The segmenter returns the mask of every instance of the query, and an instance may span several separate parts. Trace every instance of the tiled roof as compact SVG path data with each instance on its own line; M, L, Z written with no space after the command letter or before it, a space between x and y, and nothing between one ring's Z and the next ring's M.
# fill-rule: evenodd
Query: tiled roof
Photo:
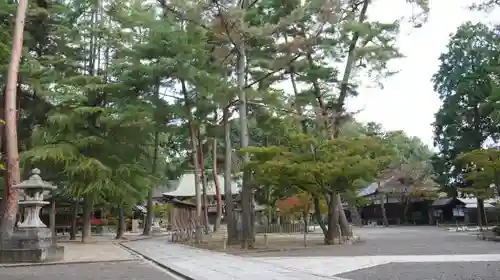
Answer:
M366 187L362 189L358 192L358 197L363 197L375 194L378 190L379 186L379 181L378 183L377 181L372 183ZM380 187L382 188L389 182L395 178L395 176L391 176L391 177L384 181L380 182Z
M174 186L172 191L167 191L163 193L164 196L177 197L195 197L195 176L193 172L189 172L191 173L186 173L179 178L176 182L176 186ZM215 195L215 187L214 183L211 179L207 186L207 195L211 196ZM241 189L240 185L234 180L231 185L231 187L233 194L239 193ZM224 176L218 175L220 187L222 194L224 189Z

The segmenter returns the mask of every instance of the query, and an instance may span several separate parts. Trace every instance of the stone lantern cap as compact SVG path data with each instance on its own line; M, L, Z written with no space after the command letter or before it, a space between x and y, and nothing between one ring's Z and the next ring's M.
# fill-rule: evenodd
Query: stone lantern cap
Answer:
M48 182L42 180L40 176L41 171L37 168L36 168L31 171L31 175L28 180L22 181L22 182L18 184L13 186L14 188L21 189L42 189L53 190L57 188L57 187Z

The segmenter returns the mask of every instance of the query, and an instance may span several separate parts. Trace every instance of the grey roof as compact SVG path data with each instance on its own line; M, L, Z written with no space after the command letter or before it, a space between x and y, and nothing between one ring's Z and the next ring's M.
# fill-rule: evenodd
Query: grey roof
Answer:
M374 182L372 183L366 187L362 189L358 192L358 197L362 197L371 195L375 193L377 193L376 192L378 188L378 182Z
M158 187L153 189L153 198L161 198L163 197L163 193L173 190L171 186L167 184L167 186Z
M371 184L364 188L359 191L357 196L359 197L363 197L375 194L377 191L379 187L379 182L376 181L376 182L371 183ZM380 182L380 186L382 187L387 183L394 179L395 177L396 176L392 176L387 179L387 180Z
M431 206L437 207L438 206L443 206L447 205L453 201L453 198L447 197L449 198L441 198L434 201Z
M464 203L466 208L477 208L477 198L473 197L467 197L463 198L459 198L457 199ZM483 203L485 208L492 208L496 207L493 205L498 202L498 198L492 198L490 199L485 199Z
M193 172L189 172L191 173L186 173L179 178L176 183L176 186L174 186L172 191L167 191L163 193L164 196L179 197L195 197L195 176ZM215 196L215 188L214 181L210 180L207 185L207 196ZM241 189L240 185L234 179L231 184L231 187L233 194L239 193ZM224 176L218 175L219 182L222 193L223 192L224 186Z

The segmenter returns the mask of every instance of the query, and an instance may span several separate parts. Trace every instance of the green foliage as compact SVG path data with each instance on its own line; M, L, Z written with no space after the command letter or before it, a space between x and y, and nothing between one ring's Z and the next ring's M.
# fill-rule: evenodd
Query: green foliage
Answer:
M497 139L499 135L498 109L499 92L499 81L500 36L498 36L498 27L490 27L483 24L474 24L469 22L460 26L450 38L447 51L440 56L441 65L433 80L435 89L438 93L443 103L436 115L435 128L435 140L440 152L432 161L439 181L449 191L458 187L466 187L466 182L463 181L463 169L458 164L457 158L460 154L469 152L481 148L487 139Z
M105 1L32 1L26 22L23 58L21 64L18 92L20 108L18 133L23 166L42 168L44 178L60 185L65 196L87 196L104 205L126 208L135 203L142 203L151 188L168 179L175 179L187 169L193 167L191 137L201 142L202 165L210 169L212 161L211 139L218 139L217 153L221 156L224 140L222 108L237 114L237 83L234 78L237 67L237 44L244 41L246 48L245 90L248 101L249 150L253 161L246 167L253 169L256 186L256 199L273 206L277 199L295 195L301 190L310 194L342 192L349 201L363 181L368 182L382 170L406 163L409 157L426 158L427 151L418 141L399 134L377 131L376 125L366 127L354 122L349 133L336 140L325 140L327 134L323 122L317 115L320 98L331 114L344 113L341 118L352 119L342 108L344 101L340 96L357 96L358 77L369 76L376 82L393 73L385 67L390 60L401 56L395 45L400 22L378 22L367 19L360 20L362 3L340 2L333 7L329 1L283 1L269 0L255 1L243 10L235 1L226 1L223 5L217 1L161 1L117 0ZM1 1L0 6L0 68L0 84L3 88L10 50L12 27L16 5L11 1ZM233 150L239 150L244 124L232 118L230 140ZM300 85L293 93L277 89L276 84L292 77ZM233 153L232 173L242 170L240 154ZM427 0L408 1L427 11ZM349 67L339 67L339 62L344 62L350 54L353 58ZM350 72L347 81L343 81L344 72ZM193 136L188 129L190 124L195 130ZM395 163L394 154L401 160Z
M153 207L154 215L155 217L162 218L167 218L171 211L173 207L171 203L166 203L168 204L162 204L156 205Z
M494 194L495 190L494 186L500 185L500 151L492 148L493 149L478 149L460 155L457 160L464 171L464 176L465 186L463 189L465 192L473 194L478 197L483 198L489 198Z
M288 137L288 143L282 147L249 148L246 151L252 154L252 162L247 166L253 171L255 180L258 185L270 185L287 190L301 190L314 194L327 194L343 192L354 189L358 180L369 180L375 177L379 171L385 167L390 161L390 151L377 139L368 137L356 139L321 140L302 134L293 134Z

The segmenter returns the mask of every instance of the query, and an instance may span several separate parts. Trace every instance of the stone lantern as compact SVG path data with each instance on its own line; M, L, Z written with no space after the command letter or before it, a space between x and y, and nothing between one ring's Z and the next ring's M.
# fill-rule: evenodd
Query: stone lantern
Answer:
M13 187L19 190L24 198L18 202L24 207L24 218L15 231L11 239L4 243L0 251L0 262L18 263L19 262L46 262L62 260L64 253L64 247L56 245L52 231L42 222L39 215L41 208L49 202L43 200L44 195L57 188L41 179L39 169L33 169L31 175L28 179Z

